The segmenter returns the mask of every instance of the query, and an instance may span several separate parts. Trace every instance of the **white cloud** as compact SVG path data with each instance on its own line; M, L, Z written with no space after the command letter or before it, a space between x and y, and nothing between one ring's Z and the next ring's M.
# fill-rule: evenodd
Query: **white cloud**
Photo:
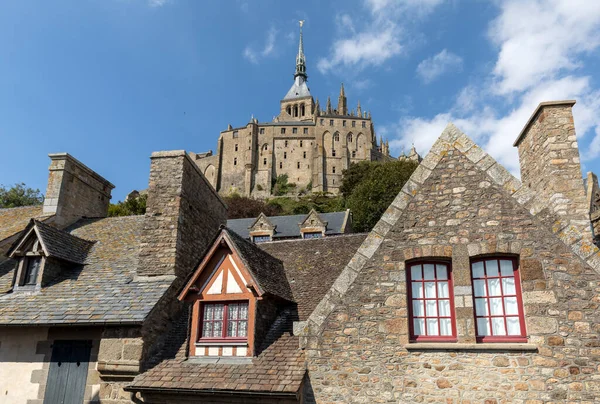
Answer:
M251 62L251 63L258 64L261 59L268 56L272 55L274 53L278 30L272 27L268 31L264 46L258 50L251 46L246 46L243 52L243 56Z
M576 0L532 0L522 1L510 0L500 5L500 14L490 25L490 38L498 47L499 51L494 68L480 84L467 86L458 93L454 107L430 118L420 117L406 117L384 128L388 136L396 135L390 144L394 153L408 149L413 142L421 154L426 153L449 121L453 121L456 126L480 144L495 158L514 174L519 175L518 153L512 144L538 104L543 101L567 99L576 99L577 103L573 110L582 159L589 160L600 155L600 90L594 88L590 77L576 74L584 64L583 56L600 45L600 2L588 2ZM590 143L588 147L581 147L583 138Z
M600 45L600 1L580 0L509 0L501 4L501 15L490 25L489 34L491 40L499 46L500 50L494 70L494 75L498 82L496 91L501 94L522 91L534 86L540 81L554 78L559 74L576 70L581 64L578 58L581 54L593 51Z
M420 62L416 70L417 74L426 84L431 82L440 76L450 71L458 71L462 70L463 63L463 59L459 56L445 49L442 50L442 51L435 55Z
M402 53L404 49L402 42L404 29L402 23L418 17L422 17L431 12L438 5L444 0L364 0L363 6L369 14L369 18L365 18L364 12L358 22L347 14L337 15L336 20L338 34L331 46L329 55L320 59L317 64L320 71L324 74L341 67L361 70L368 66L379 66L388 60Z

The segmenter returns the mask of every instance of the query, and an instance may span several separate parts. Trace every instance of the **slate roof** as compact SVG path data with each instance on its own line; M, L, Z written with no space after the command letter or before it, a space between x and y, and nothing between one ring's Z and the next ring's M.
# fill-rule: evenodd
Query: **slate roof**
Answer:
M277 226L273 238L274 240L284 238L298 238L301 236L299 224L307 217L306 213L299 215L277 216L267 217L272 224ZM347 211L340 211L342 212L319 213L319 217L328 223L325 235L331 235L342 234L344 230L343 227L347 213ZM250 239L249 227L255 222L256 218L246 218L242 219L231 219L227 221L227 227L234 231L243 238Z
M311 96L310 91L305 80L301 76L297 76L293 84L286 94L283 100L289 100L303 97L307 97Z
M348 234L332 237L327 237L320 239L296 240L257 244L261 249L282 261L289 284L291 288L294 300L297 304L300 321L306 320L342 271L352 258L368 234Z
M237 364L205 363L186 359L187 340L182 338L176 355L163 361L156 366L136 377L130 386L125 389L129 391L144 391L153 390L162 393L171 393L195 391L211 393L225 392L232 393L238 392L267 393L283 393L296 394L300 388L305 374L304 356L303 351L299 349L299 342L298 337L292 336L288 331L291 326L290 320L281 325L286 329L278 330L273 342L249 363Z
M28 206L24 207L0 209L0 242L18 233L24 229L32 218L48 218L42 215L42 211L43 207L40 205L35 206Z
M264 292L277 296L289 301L293 301L293 296L285 273L283 264L279 259L275 258L257 247L257 245L244 239L230 229L224 227L223 231L227 234L234 245L234 247L247 268Z
M134 281L138 261L140 237L144 216L132 216L98 219L82 219L65 231L81 239L95 241L85 260L85 265L66 265L61 274L38 292L17 292L0 294L0 325L105 324L141 323L172 283L167 279L140 281ZM0 288L4 285L0 292L6 292L6 285L12 283L16 261L8 260L0 263Z
M34 219L32 219L23 234L28 232L31 227L35 227L40 237L42 244L48 252L48 256L56 258L76 264L84 264L88 254L94 243L94 242L82 239L71 234L65 231L60 230L53 226L48 225Z

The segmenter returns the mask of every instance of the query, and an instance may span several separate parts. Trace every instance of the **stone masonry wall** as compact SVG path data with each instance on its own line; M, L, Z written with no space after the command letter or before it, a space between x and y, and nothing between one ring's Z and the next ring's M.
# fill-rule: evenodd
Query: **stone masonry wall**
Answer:
M111 192L114 187L112 184L67 153L50 154L51 162L43 209L43 214L55 214L54 222L57 226L64 227L83 217L106 217L111 197Z
M329 307L334 309L324 320L322 331L317 334L309 333L305 342L310 381L315 401L322 403L344 402L353 403L403 402L492 403L596 402L600 396L600 315L598 311L600 286L597 273L577 256L545 226L492 181L480 168L487 170L493 163L485 158L477 166L456 149L440 151L442 158L431 174L419 188L408 187L413 197L392 227L382 221L378 225L380 234L386 234L377 250L349 265L363 267L343 295L330 292L330 302L322 304L316 311ZM521 274L526 327L530 344L497 346L493 349L474 343L475 330L469 259L497 253L518 255ZM409 343L405 261L422 257L447 258L452 264L459 348L431 350ZM367 238L365 249L371 249Z
M589 208L584 189L580 162L580 158L572 112L573 101L553 104L547 103L541 104L533 118L516 143L519 153L522 182L536 192L541 194L546 200L559 202L555 205L554 213L565 217L582 229L589 229Z

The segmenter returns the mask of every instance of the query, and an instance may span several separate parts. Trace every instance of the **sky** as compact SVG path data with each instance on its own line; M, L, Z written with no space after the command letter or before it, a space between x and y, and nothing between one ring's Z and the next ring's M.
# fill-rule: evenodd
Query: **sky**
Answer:
M600 1L578 0L400 0L264 1L252 0L21 0L0 2L0 182L6 186L21 182L44 191L48 177L49 153L68 152L116 185L112 202L122 200L131 190L147 188L151 152L161 150L215 151L219 134L229 124L243 127L252 117L269 122L279 111L279 102L292 84L298 40L298 21L303 19L308 82L312 95L324 105L329 95L335 104L343 81L350 108L360 100L362 108L372 113L376 134L389 140L394 157L413 145L424 156L450 120L514 174L519 175L517 151L512 144L536 106L542 101L576 99L574 117L584 171L600 172L600 76Z

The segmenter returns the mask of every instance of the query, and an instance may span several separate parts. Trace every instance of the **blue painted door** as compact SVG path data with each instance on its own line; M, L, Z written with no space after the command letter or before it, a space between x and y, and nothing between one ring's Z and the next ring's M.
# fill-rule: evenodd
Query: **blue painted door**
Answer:
M44 404L80 404L83 402L87 377L91 346L91 341L83 340L58 340L53 343L51 362L49 368L46 390L44 400Z

